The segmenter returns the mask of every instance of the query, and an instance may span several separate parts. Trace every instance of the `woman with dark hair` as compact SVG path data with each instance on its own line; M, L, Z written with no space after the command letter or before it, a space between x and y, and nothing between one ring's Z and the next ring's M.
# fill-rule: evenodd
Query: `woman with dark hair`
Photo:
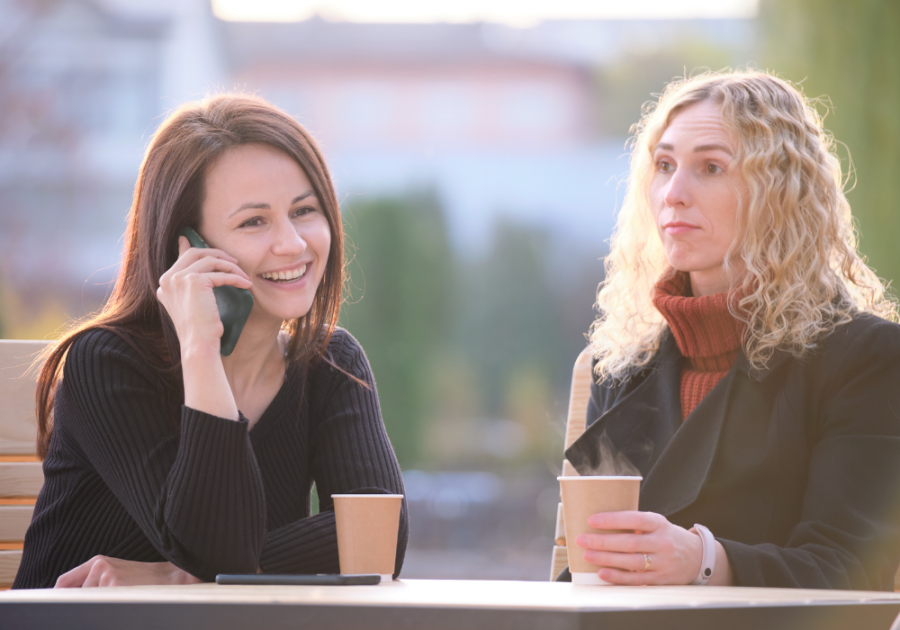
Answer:
M575 540L602 580L622 584L699 584L892 590L900 556L900 335L896 306L858 252L835 145L809 101L789 83L758 71L705 74L671 84L637 127L628 190L606 260L607 273L598 295L599 318L591 333L595 373L585 432L565 455L582 475L598 468L604 441L630 458L643 476L638 511L595 514L588 523L599 530L625 530L630 533L596 533Z
M112 296L99 313L75 327L49 349L40 372L37 395L38 445L46 477L25 542L23 557L14 588L212 581L218 573L337 573L338 563L332 493L403 493L402 477L382 422L373 378L362 347L337 324L343 280L342 227L338 204L325 163L314 141L297 122L260 98L225 94L175 110L154 135L141 167L128 224L122 264ZM254 304L231 355L219 354L223 327L212 288L227 285L251 291ZM395 571L402 566L408 528L404 501ZM210 248L194 248L179 232L188 226L200 234ZM310 517L310 491L315 482L321 511Z

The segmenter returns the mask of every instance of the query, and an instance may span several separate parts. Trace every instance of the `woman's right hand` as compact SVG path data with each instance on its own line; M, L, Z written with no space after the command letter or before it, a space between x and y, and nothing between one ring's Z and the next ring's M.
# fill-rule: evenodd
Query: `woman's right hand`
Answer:
M60 576L55 584L55 588L79 588L146 585L194 584L202 581L169 562L136 562L98 555Z
M161 276L157 296L172 320L182 349L218 348L224 329L218 311L213 290L217 286L228 285L249 289L252 284L248 276L237 264L237 260L221 250L210 248L192 248L185 236L178 236L179 257L170 269Z

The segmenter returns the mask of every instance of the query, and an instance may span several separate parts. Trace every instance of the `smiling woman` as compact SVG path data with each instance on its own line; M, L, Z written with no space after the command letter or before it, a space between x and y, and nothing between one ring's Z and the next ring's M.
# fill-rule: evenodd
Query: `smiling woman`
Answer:
M113 295L100 313L81 323L50 348L42 367L38 390L39 452L44 458L45 483L35 509L14 588L26 588L193 582L214 579L217 573L338 573L337 541L331 494L403 493L402 478L382 422L372 374L362 349L349 333L336 327L342 288L342 229L338 205L324 161L311 137L293 119L259 98L227 94L178 109L156 132L141 167L128 226L123 262ZM213 289L228 285L251 291L254 305L232 353L223 357L219 348L224 329ZM404 500L395 570L399 574L408 535ZM193 228L210 247L194 249L179 231ZM310 492L315 481L321 512L310 517Z
M581 475L599 468L603 451L628 456L643 476L638 511L595 514L587 521L592 528L629 532L587 534L575 540L604 581L625 584L699 584L892 590L900 558L900 340L896 305L858 253L839 161L819 116L804 96L787 82L757 71L703 75L668 85L656 108L648 109L634 140L628 193L618 218L597 302L600 315L590 336L595 360L586 431L565 453Z

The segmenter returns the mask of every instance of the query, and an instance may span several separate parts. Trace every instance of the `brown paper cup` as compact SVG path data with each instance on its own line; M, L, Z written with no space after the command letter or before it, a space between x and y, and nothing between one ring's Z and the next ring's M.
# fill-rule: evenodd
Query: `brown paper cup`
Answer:
M400 513L403 495L369 494L333 494L337 533L340 570L341 574L381 574L382 584L391 582L395 567Z
M578 477L557 477L560 483L564 515L568 562L573 584L609 584L599 578L598 567L585 561L583 557L584 550L574 543L577 536L584 533L597 533L604 530L596 530L588 525L587 520L591 515L603 512L638 510L641 476L580 476Z

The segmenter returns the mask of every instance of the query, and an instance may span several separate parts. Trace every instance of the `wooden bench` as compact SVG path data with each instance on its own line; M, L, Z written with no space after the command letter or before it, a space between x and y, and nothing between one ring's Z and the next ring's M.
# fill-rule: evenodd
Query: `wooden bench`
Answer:
M583 350L576 359L573 370L565 434L565 450L585 431L587 408L590 395L592 356L591 347ZM562 505L561 501L558 505L554 547L551 560L550 581L554 580L568 565ZM568 460L564 459L562 465L562 476L578 476L577 472Z
M0 340L0 589L10 588L21 560L24 537L31 520L36 499L43 483L42 465L36 455L36 435L35 398L36 374L29 371L32 361L49 342Z

